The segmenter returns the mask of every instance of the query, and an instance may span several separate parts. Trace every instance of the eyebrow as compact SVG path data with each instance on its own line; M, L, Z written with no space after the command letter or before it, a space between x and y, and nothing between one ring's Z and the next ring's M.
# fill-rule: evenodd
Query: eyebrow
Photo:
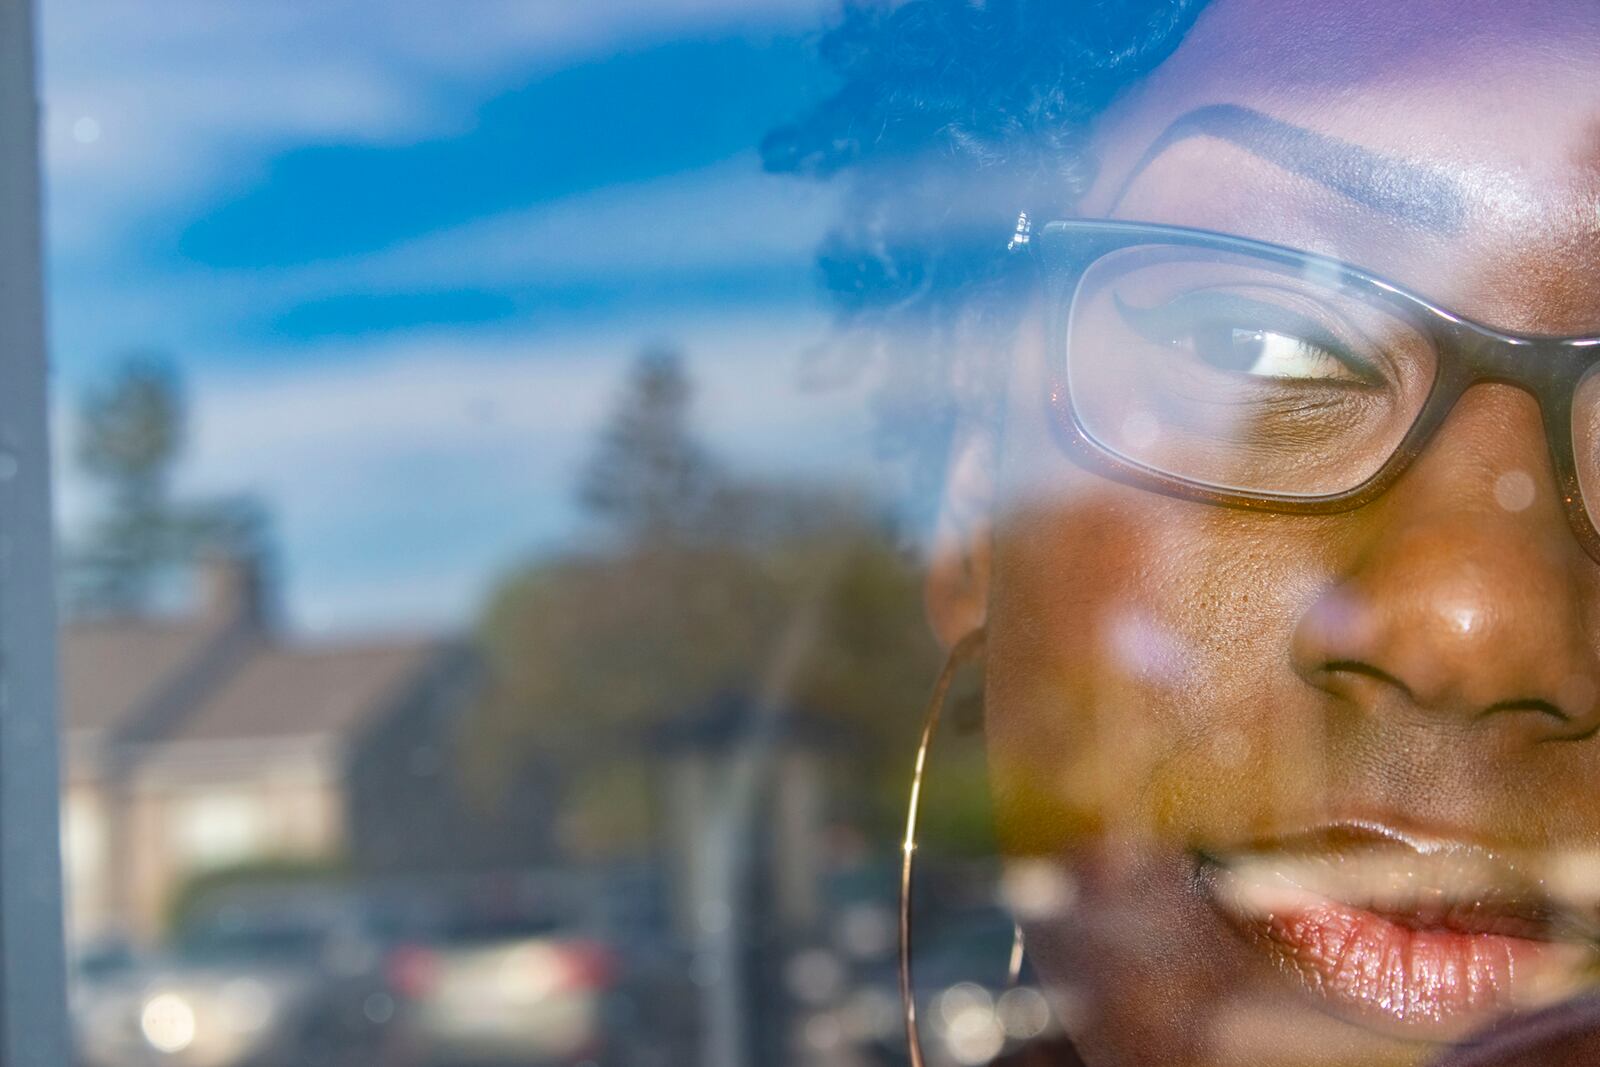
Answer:
M1439 169L1386 156L1359 145L1294 125L1240 105L1219 104L1200 107L1179 117L1156 138L1120 186L1109 211L1114 211L1144 169L1170 147L1184 140L1203 136L1227 141L1288 171L1313 180L1371 209L1445 233L1457 233L1465 226L1466 202L1458 185Z

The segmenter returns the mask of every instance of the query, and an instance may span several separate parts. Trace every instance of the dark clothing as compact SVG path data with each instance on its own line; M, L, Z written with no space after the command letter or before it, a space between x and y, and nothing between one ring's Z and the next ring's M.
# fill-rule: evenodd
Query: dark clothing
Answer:
M1436 1061L1435 1067L1593 1067L1600 1064L1600 996L1587 996L1533 1014L1508 1020Z

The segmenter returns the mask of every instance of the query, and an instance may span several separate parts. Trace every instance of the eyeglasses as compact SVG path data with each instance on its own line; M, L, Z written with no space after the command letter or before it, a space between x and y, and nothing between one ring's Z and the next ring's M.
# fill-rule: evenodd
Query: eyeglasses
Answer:
M1600 339L1507 334L1464 320L1387 281L1340 261L1274 245L1185 227L1078 220L1049 223L1033 235L1019 227L1018 242L1030 246L1044 268L1050 317L1051 401L1060 438L1078 458L1111 478L1186 499L1230 506L1299 514L1333 514L1362 506L1387 490L1424 448L1467 388L1497 381L1527 390L1539 404L1558 484L1572 528L1589 553L1600 560L1600 531L1585 497L1600 501Z

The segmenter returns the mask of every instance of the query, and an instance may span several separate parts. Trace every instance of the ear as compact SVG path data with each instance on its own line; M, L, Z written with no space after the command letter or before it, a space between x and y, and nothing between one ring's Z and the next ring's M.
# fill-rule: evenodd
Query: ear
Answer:
M953 448L932 547L931 558L924 591L925 606L934 634L946 650L986 624L992 552L992 508L994 497L993 446L990 434L980 432L963 435Z

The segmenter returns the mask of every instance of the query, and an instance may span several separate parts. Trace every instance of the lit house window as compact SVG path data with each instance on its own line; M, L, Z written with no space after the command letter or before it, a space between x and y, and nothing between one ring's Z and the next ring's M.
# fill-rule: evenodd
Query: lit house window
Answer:
M197 867L216 867L238 862L258 853L262 847L265 829L260 806L256 800L244 795L207 793L184 802L175 813L174 835L176 848L187 861Z

